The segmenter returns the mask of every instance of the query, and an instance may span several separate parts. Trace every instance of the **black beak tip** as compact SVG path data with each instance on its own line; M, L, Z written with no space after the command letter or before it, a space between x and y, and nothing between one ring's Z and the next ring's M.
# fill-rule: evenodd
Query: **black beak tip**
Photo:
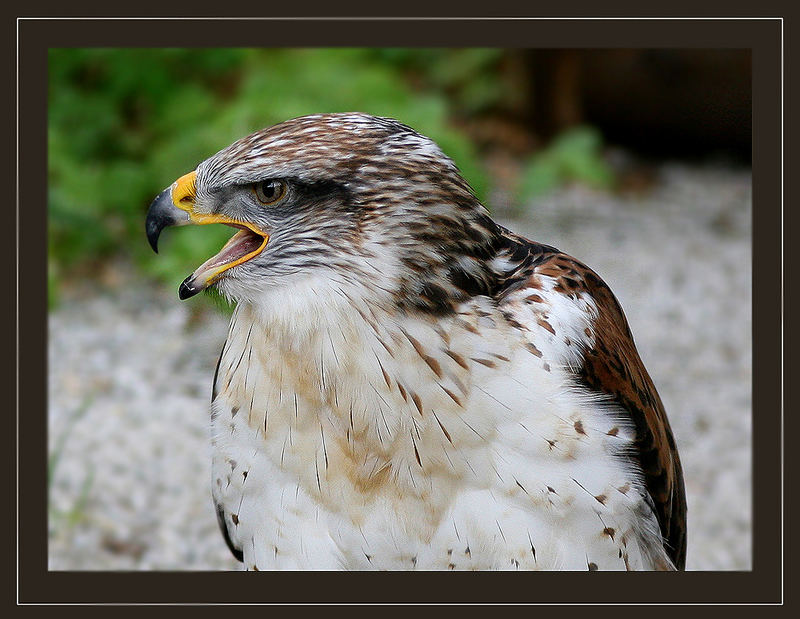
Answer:
M151 203L147 213L145 224L145 230L148 241L155 253L158 253L158 240L163 229L177 223L176 214L176 210L172 204L171 198L170 187L160 193Z
M157 222L153 219L148 219L146 222L146 233L148 241L151 247L155 253L158 253L158 241L160 234L160 229L157 224Z
M178 295L180 300L185 300L195 295L203 289L198 287L193 286L190 282L192 275L185 280L181 284L179 288Z

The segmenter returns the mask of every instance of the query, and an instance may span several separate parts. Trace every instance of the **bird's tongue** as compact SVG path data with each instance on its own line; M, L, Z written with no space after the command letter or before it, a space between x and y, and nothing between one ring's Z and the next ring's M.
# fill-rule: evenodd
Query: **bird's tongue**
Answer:
M265 239L254 233L248 229L242 229L230 238L220 251L220 252L210 258L199 267L194 273L195 277L202 272L210 272L221 266L232 263L259 249Z
M255 256L261 248L265 245L266 239L248 229L242 229L232 237L228 241L218 253L210 258L196 269L183 283L179 291L180 298L184 299L194 295L215 281L217 275L228 268L242 263Z

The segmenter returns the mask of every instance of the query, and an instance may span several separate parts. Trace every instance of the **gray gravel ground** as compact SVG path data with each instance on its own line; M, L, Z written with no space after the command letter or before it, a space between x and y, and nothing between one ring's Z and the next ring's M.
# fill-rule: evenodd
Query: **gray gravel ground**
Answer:
M143 282L122 268L111 282L89 284L67 296L49 320L49 444L51 456L49 563L50 570L225 570L238 568L218 532L210 498L210 452L207 409L216 357L226 335L227 319L213 310L197 311L198 303L178 301L176 291ZM682 457L689 504L688 570L751 570L751 184L749 170L665 165L657 169L656 183L645 195L621 197L570 187L532 205L528 216L502 222L516 231L566 251L588 263L609 283L624 307L641 354L664 400Z

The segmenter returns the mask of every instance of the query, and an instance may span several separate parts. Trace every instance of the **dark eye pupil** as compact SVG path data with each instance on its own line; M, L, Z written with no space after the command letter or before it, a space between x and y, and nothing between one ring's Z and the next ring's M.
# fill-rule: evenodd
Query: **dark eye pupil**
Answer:
M272 199L276 197L278 193L278 187L276 182L272 181L268 181L262 184L262 190L263 194L266 199Z

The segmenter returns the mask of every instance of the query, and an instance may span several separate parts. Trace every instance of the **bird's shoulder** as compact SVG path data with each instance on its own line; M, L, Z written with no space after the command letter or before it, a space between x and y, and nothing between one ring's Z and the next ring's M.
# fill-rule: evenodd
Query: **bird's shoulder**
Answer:
M513 319L535 321L537 330L546 329L552 340L558 339L562 351L569 351L562 365L572 376L577 385L618 405L629 418L636 431L633 457L642 470L647 490L670 558L678 569L684 568L686 549L686 500L681 463L662 401L639 355L623 309L610 288L597 273L577 259L553 247L534 242L504 230L505 244L503 257L509 268L495 296L498 308L509 313ZM522 315L511 307L528 304L535 310ZM570 340L570 333L577 333L579 337Z

